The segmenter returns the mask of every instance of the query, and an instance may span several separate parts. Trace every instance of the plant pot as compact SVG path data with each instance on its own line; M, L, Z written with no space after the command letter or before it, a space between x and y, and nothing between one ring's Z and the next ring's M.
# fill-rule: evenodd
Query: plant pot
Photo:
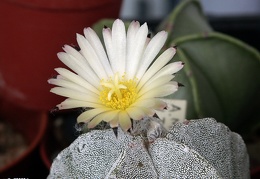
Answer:
M5 122L10 124L13 130L21 134L23 137L27 145L26 149L17 157L3 167L0 168L0 178L5 177L31 177L32 171L35 167L36 163L39 164L39 159L36 158L38 153L37 148L44 135L47 124L47 114L44 112L40 112L22 108L7 102L0 99L0 116Z
M82 33L83 28L91 25L95 22L102 18L114 18L118 17L119 12L121 5L121 0L105 0L101 1L79 0L65 0L38 1L28 0L2 0L0 3L0 22L2 25L0 29L0 95L6 99L20 105L33 109L43 109L48 110L54 107L62 99L50 93L49 94L50 86L46 81L55 74L53 68L63 66L56 56L57 52L62 51L63 44L75 44L75 33Z
M47 135L41 143L40 146L40 152L41 158L46 168L49 170L51 166L52 161L52 157L51 157L54 150L55 149L60 147L57 147L56 143L52 140L51 141L49 135Z

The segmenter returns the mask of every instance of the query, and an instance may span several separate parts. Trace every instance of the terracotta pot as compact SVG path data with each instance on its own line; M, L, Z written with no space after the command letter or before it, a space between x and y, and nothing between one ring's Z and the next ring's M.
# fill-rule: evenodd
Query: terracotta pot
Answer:
M77 33L83 33L83 28L91 25L98 20L102 18L114 18L118 17L119 12L121 5L121 0L104 0L100 1L84 0L55 0L45 1L23 0L2 0L0 3L0 23L2 24L0 30L0 95L6 99L22 106L35 109L41 109L49 110L62 100L59 97L50 93L49 91L51 87L47 84L47 80L55 74L54 68L62 66L55 54L62 50L63 44L76 44L75 37Z
M47 169L49 170L51 166L52 162L52 156L51 158L54 148L60 148L54 144L56 144L53 140L49 140L50 138L48 134L41 143L40 146L40 154L43 162ZM55 145L53 145L49 144L50 142Z
M39 167L37 159L36 159L38 151L37 151L39 144L44 136L47 125L48 118L46 112L41 112L25 109L11 104L4 101L0 98L0 117L5 121L10 124L15 131L20 133L23 137L27 143L27 147L25 151L19 156L5 166L0 169L0 178L5 177L30 177L32 169L36 166Z

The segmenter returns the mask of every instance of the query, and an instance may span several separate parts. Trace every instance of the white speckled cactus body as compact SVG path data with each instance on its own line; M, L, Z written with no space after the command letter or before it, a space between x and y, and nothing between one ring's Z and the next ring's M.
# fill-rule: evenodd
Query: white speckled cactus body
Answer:
M244 179L249 178L249 161L245 145L241 137L237 134L231 131L224 125L210 118L187 121L187 123L177 123L168 131L151 123L157 120L149 118L144 119L143 125L147 127L146 131L140 128L139 132L132 130L132 134L126 133L119 129L117 138L112 129L102 130L94 130L80 136L67 148L62 151L53 162L48 178L161 178L224 178L231 179L229 178Z

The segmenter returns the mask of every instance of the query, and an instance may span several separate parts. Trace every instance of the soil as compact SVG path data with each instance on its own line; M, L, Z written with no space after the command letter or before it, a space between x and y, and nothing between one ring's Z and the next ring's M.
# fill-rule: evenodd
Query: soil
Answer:
M27 149L28 145L27 145L25 140L21 134L13 129L11 125L4 121L0 119L0 169L10 163L17 158Z

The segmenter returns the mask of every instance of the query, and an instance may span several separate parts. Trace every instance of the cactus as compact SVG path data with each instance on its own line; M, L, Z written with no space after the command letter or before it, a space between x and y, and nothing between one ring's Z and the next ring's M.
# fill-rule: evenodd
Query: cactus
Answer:
M81 135L68 147L61 152L53 162L48 178L189 178L249 178L249 159L245 145L240 135L230 131L234 129L239 131L241 125L247 123L244 118L250 111L248 103L256 93L256 102L258 98L259 79L254 83L250 83L250 79L259 77L259 63L260 55L256 50L233 38L214 32L205 21L198 2L193 0L186 0L181 3L160 27L168 31L170 37L166 43L166 47L170 45L178 45L178 52L174 60L179 59L187 64L182 74L177 76L178 81L184 83L186 88L177 93L166 97L168 98L183 99L188 101L187 112L187 119L202 118L189 121L175 123L169 130L165 129L159 118L147 116L154 116L154 110L165 109L165 104L158 101L158 97L162 97L167 95L153 96L153 110L146 110L147 101L134 110L124 102L129 113L118 105L116 109L109 106L109 110L101 105L95 103L99 101L96 94L103 94L94 90L90 104L87 100L87 96L75 95L71 92L76 88L63 81L76 79L77 85L82 85L82 78L77 78L68 71L57 70L63 78L53 79L49 81L52 85L56 83L70 89L56 88L51 89L53 93L70 98L58 105L59 109L67 109L77 107L84 107L91 110L80 115L77 122L85 122L89 128L93 128L102 121L108 122L113 129L105 129L101 130L93 129ZM132 87L131 85L125 86L116 73L114 77L105 82L101 80L101 85L106 87L101 99L111 101L111 95L117 95L117 100L122 98L120 91ZM69 55L80 57L80 53L67 46L63 49L70 54L60 54L60 58L72 68L76 67L65 57ZM84 31L89 41L97 38L89 28ZM107 41L110 37L110 29L106 27L103 30ZM133 33L135 28L139 27L139 23L133 21L130 25ZM78 36L80 44L83 48L85 43L84 36ZM251 86L252 95L243 92ZM122 24L121 20L117 20L115 27L122 30L118 24ZM169 50L170 55L175 55L175 47ZM101 43L92 43L94 50L97 45L101 47ZM242 64L241 70L237 70L234 66ZM177 63L178 70L182 68L183 63ZM147 69L145 79L149 77L149 71ZM211 115L219 121L212 118L203 118ZM84 82L86 88L92 89ZM86 74L79 70L85 78ZM254 101L251 108L255 109ZM93 65L97 70L99 65ZM113 130L118 126L118 132ZM248 117L254 120L253 115ZM249 123L246 127L252 126ZM179 83L174 84L179 87Z
M65 149L57 156L52 165L48 178L238 178L249 179L249 163L245 145L241 137L237 134L230 131L228 127L209 118L187 121L184 123L177 123L166 133L162 132L157 135L159 131L165 131L162 125L158 123L157 127L152 127L157 120L153 118L144 118L143 121L144 128L137 127L141 130L133 133L126 133L119 128L117 137L114 133L112 129L100 130L93 130L78 137L70 146ZM153 141L148 140L150 136L156 136Z
M247 153L246 147L241 136L236 133L230 131L228 127L221 123L217 123L215 120L208 118L204 119L192 120L187 124L177 123L171 128L170 132L166 138L182 143L195 150L205 158L220 174L224 178L249 178L247 171L249 167L249 161Z

